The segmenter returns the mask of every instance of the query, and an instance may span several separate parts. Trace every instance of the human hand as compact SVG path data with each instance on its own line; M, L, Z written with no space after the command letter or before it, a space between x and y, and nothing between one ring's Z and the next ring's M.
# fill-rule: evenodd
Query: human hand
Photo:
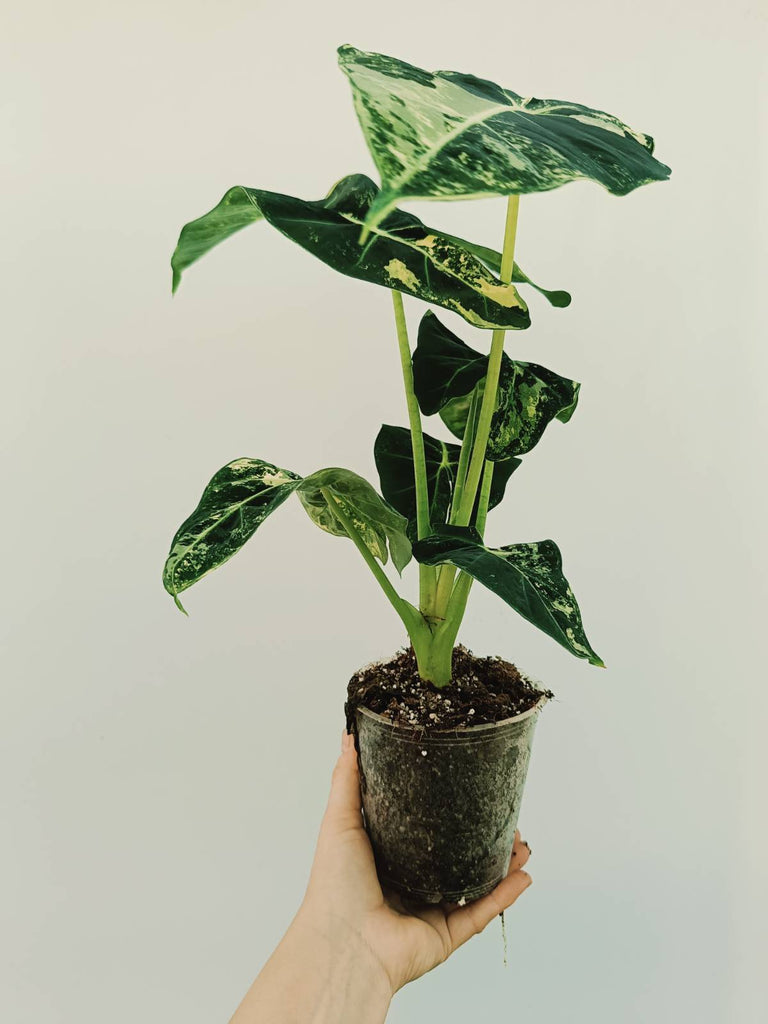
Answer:
M531 877L523 870L531 851L516 833L509 873L490 894L461 908L449 904L408 909L397 895L383 893L377 876L372 849L363 825L357 758L353 736L343 733L342 752L334 771L327 808L322 823L308 888L298 917L319 931L331 932L356 955L380 968L392 994L441 963L472 936L481 932L492 919L510 906L531 883Z
M444 906L408 909L398 897L383 893L377 876L371 846L363 826L357 760L353 738L344 733L341 755L336 766L305 898L291 926L238 1007L230 1024L343 1024L383 1024L394 992L433 968L515 901L532 880L522 869L531 852L517 833L508 876L488 895L466 907Z

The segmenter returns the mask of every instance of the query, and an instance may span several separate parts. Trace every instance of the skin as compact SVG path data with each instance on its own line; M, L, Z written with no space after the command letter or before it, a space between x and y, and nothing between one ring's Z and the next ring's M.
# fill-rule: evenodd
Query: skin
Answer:
M513 903L533 881L523 869L531 851L517 833L508 875L490 894L464 908L449 904L427 908L406 908L398 897L383 893L377 877L371 847L362 822L359 778L353 736L343 733L341 755L334 770L327 808L321 826L313 866L304 900L289 929L244 998L229 1024L383 1024L394 993L446 960L457 949Z

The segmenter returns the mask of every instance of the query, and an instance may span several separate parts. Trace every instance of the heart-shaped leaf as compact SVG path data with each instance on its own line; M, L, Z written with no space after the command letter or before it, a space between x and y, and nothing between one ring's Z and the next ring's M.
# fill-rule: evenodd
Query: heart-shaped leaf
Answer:
M416 494L411 436L409 428L383 425L375 441L374 456L380 480L382 494L389 503L408 520L408 536L414 541L417 536L416 507ZM460 446L445 442L423 434L429 501L430 522L433 527L445 523L450 506L459 462ZM493 509L502 501L509 477L521 463L520 459L513 458L496 463L487 509Z
M400 574L411 558L411 544L406 532L408 522L401 514L384 501L368 482L353 472L338 468L328 468L319 471L304 479L298 489L299 498L312 521L323 530L337 536L349 536L338 514L339 509L353 524L355 529L371 553L383 563L387 562L388 547L396 568ZM334 501L334 506L329 505L328 496Z
M420 563L432 566L448 562L462 570L500 597L521 615L578 657L588 659L592 665L604 667L602 661L591 646L584 632L580 611L570 586L562 571L562 558L557 545L551 540L510 545L499 548L486 547L473 529L446 526L436 530L433 535L415 543L413 549L414 556Z
M350 80L358 119L382 180L382 189L366 216L366 230L371 230L402 200L468 198L547 191L574 180L587 179L599 183L616 195L623 195L644 184L669 177L670 170L653 157L653 139L635 131L611 114L572 102L524 97L475 76L449 71L430 72L380 53L366 53L348 45L339 48L339 64Z
M302 477L262 460L240 458L230 463L217 472L206 487L196 509L184 522L175 535L164 567L163 580L165 588L174 598L176 604L184 612L178 595L233 556L250 538L266 518L296 489Z
M495 411L491 423L487 454L489 460L496 461L527 453L537 444L552 419L568 422L576 407L580 385L537 364L512 360L503 353ZM417 346L413 356L414 389L423 413L429 415L439 412L449 429L458 437L463 437L472 391L479 384L482 391L487 370L487 357L469 347L440 322L429 310L420 321Z
M379 188L365 175L353 175L339 181L322 201L308 201L262 190L238 187L231 189L212 211L183 228L172 262L175 287L183 270L207 251L248 223L264 218L281 233L342 274L403 292L458 313L474 326L485 328L525 329L530 323L527 307L512 284L502 284L479 259L453 241L425 226L416 216L395 210L378 226L365 246L359 246L360 228Z

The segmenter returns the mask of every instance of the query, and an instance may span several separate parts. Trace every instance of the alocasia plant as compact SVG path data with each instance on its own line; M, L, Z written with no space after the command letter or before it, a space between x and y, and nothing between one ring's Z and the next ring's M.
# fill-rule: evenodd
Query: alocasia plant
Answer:
M535 363L512 360L504 351L505 331L529 328L529 308L514 285L530 285L558 308L570 304L569 293L539 288L513 260L520 194L550 190L573 180L589 179L618 195L669 176L670 170L653 156L653 139L634 131L612 115L575 103L527 98L472 75L443 71L431 73L388 56L341 46L338 59L351 84L357 116L382 181L380 186L361 173L335 183L324 199L308 201L256 188L235 185L209 213L183 227L172 261L174 292L185 270L218 243L261 219L337 271L390 289L410 426L382 426L373 448L382 492L350 470L327 467L304 477L260 459L239 458L216 472L195 510L176 532L165 567L163 583L181 609L180 594L233 555L294 491L311 519L325 532L352 539L403 623L413 645L421 678L439 687L450 682L452 651L475 579L576 656L602 666L585 633L578 605L563 571L560 551L552 539L490 547L484 540L487 513L501 502L512 475L554 419L567 423L577 406L579 384ZM437 229L397 207L404 200L455 200L508 196L502 253ZM430 309L423 314L415 350L410 352L402 293L459 314L470 326L493 331L488 355L475 350L445 327ZM419 564L419 604L403 599L383 567L390 559L400 574L413 557ZM420 416L438 415L461 445L423 434Z

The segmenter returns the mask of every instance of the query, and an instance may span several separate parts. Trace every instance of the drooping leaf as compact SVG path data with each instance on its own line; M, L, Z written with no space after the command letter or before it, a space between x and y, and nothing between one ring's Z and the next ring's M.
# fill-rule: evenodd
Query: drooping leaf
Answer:
M564 290L552 290L546 289L537 284L524 273L517 263L515 262L512 277L512 281L516 283L525 283L532 287L548 300L551 305L557 308L567 308L571 303L572 299L570 293ZM493 253L499 257L497 265L500 267L501 261L501 254ZM470 249L474 255L478 255L474 245ZM491 267L495 266L495 262L488 262L487 265Z
M411 558L411 545L406 533L406 519L385 502L365 480L351 471L335 468L321 470L306 478L262 460L242 458L229 463L217 472L206 487L197 507L177 531L164 567L163 584L183 612L178 595L232 557L253 535L264 520L295 491L312 520L322 529L337 536L349 536L329 507L321 489L325 490L352 520L370 551L385 564L389 551L399 573Z
M564 308L569 306L572 300L570 293L564 290L551 290L543 288L526 275L518 263L514 262L513 267L512 282L528 284L548 300L553 307ZM496 250L474 243L455 235L442 232L444 236L465 248L498 274L501 270L502 254Z
M350 80L357 116L382 180L382 190L366 216L366 230L372 230L401 200L470 198L546 191L578 179L594 180L616 195L623 195L644 184L669 177L670 170L653 157L653 139L633 130L613 115L575 103L524 97L476 76L448 71L429 72L387 55L363 52L348 45L339 48L339 64Z
M447 562L464 571L501 598L521 615L578 657L588 659L591 664L603 667L603 662L590 645L584 630L580 611L568 581L563 574L561 554L556 544L550 540L533 543L514 544L498 548L486 547L473 529L446 526L436 530L433 535L415 543L413 549L414 557L422 564L435 565Z
M216 209L184 228L174 258L175 282L185 266L246 223L245 211L250 208L261 214L272 226L338 272L371 283L395 289L457 312L476 327L522 329L530 325L527 307L512 284L502 284L479 259L458 244L429 229L415 216L397 210L379 225L365 246L359 246L359 231L366 214L379 189L364 175L353 175L339 181L322 201L307 201L258 189L231 189ZM225 212L234 205L243 212L237 217L237 228L229 230L231 221L222 221L221 207L232 196Z
M576 408L580 385L537 364L512 360L503 353L495 411L492 419L486 457L495 461L525 454L537 444L552 419L568 422ZM443 325L429 310L420 321L417 346L413 356L414 389L421 409L427 416L438 412L456 437L463 437L472 391L477 384L483 390L488 358L472 349Z
M312 521L323 530L336 536L350 536L337 513L339 509L353 524L369 551L383 563L387 563L388 549L397 570L401 573L411 557L411 544L406 532L407 520L385 501L365 479L348 470L337 468L327 468L314 473L303 480L298 488L299 499ZM330 506L326 494L333 500L335 506Z
M263 218L256 195L252 190L242 186L236 186L228 190L217 206L199 218L185 225L181 233L171 261L173 279L172 286L173 293L177 290L183 271L215 246L243 228Z
M171 260L173 279L172 285L174 294L181 280L182 273L211 249L243 228L264 218L259 206L257 191L243 186L236 186L228 190L217 206L199 218L184 225ZM501 253L450 234L426 227L427 234L439 236L469 252L492 270L499 274L501 267ZM555 306L566 306L572 301L568 292L547 290L533 282L515 262L512 278L512 283L527 283L542 294Z
M206 487L197 507L181 526L174 537L164 568L163 581L165 588L173 597L178 607L183 611L178 595L233 556L250 538L265 519L296 489L302 477L262 460L242 458L233 461L218 471Z
M409 428L383 425L375 441L374 456L380 480L382 494L389 503L408 520L408 534L412 541L417 539L416 494L411 436ZM456 478L461 447L423 434L429 498L430 523L434 526L446 523ZM489 511L497 506L503 498L507 482L514 471L521 463L520 459L513 458L496 463L489 498Z

